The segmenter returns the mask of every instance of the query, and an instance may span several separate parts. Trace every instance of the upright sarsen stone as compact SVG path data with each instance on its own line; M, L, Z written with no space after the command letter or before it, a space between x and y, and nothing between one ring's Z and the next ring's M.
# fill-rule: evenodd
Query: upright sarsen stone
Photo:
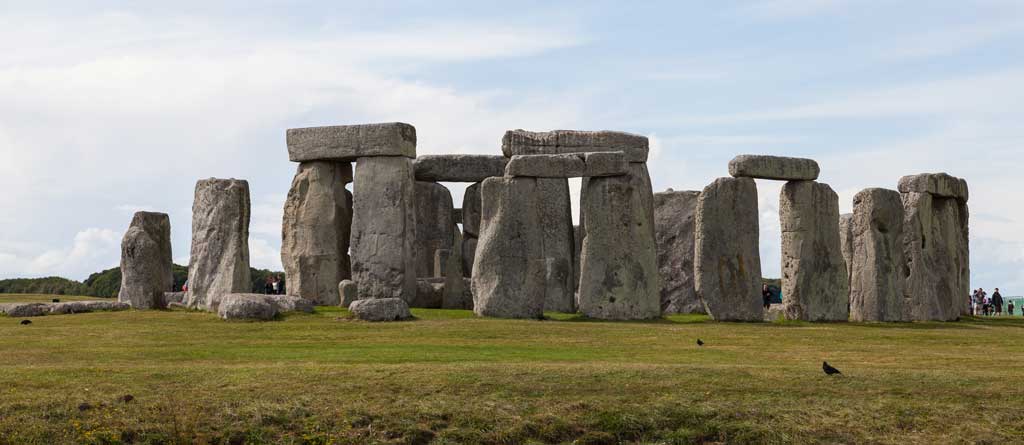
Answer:
M388 298L402 298L408 303L414 300L416 294L415 209L415 184L411 158L397 157L360 157L355 166L353 219L351 241L352 276L357 286L359 299Z
M839 224L841 249L844 260L846 264L848 281L852 275L853 259L853 214L851 213L840 215Z
M904 209L899 192L877 188L871 188L859 192L854 198L854 211L853 228L854 244L850 302L850 320L855 321L901 321L905 319L903 312L905 281L906 274L903 250Z
M757 189L752 178L719 178L703 189L698 202L695 233L695 280L696 290L710 316L719 321L759 321L763 319L762 299L760 294L762 282L759 249L759 227Z
M126 303L137 309L165 308L164 293L171 290L173 282L169 216L163 213L145 212L136 212L128 230L124 236L121 249L121 267L122 279L118 298L119 302Z
M905 212L903 250L908 272L907 280L905 314L911 321L953 321L960 317L966 296L969 292L969 260L963 233L962 221L966 218L964 205L956 199L937 196L929 193L908 192L901 195Z
M545 311L572 313L576 312L573 260L574 241L570 192L567 179L536 178L537 190L539 194L540 227L543 238L543 253L545 273Z
M780 195L780 216L782 236L782 292L785 318L812 321L848 321L849 291L849 281L840 238L838 196L828 185L812 181L790 181L785 184Z
M705 309L697 296L694 283L694 240L697 204L701 193L697 191L667 191L654 194L656 240L659 270L662 282L661 295L661 306L663 314L675 314L704 313Z
M350 229L352 220L352 202L344 185L353 181L351 163L341 162L318 161L300 163L285 203L283 216L281 257L287 280L289 294L303 298L317 305L339 305L338 283L351 277L349 250Z
M479 236L481 215L481 204L480 183L475 183L466 188L463 198L462 212L464 233L467 237L478 238Z
M193 211L191 255L189 270L187 303L190 307L216 311L222 297L229 294L251 292L251 286L248 243L251 205L248 182L242 179L210 179L197 181Z
M452 250L454 241L453 203L450 191L444 186L435 182L417 181L415 186L416 236L416 274L418 278L435 277L435 255L438 250Z

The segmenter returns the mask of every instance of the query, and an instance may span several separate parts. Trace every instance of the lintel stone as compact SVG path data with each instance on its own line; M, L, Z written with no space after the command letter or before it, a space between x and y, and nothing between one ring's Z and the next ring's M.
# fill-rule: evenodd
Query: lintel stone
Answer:
M546 132L535 132L518 129L505 132L502 143L502 149L505 156L510 158L516 155L555 154L560 154L584 152L597 152L624 151L629 162L647 162L649 150L649 142L647 137L623 132L611 131L591 131L557 130Z
M508 159L500 155L482 155L451 154L447 155L425 155L417 157L414 166L416 181L455 182L467 182L471 183L480 182L489 177L503 176Z
M628 163L624 152L595 152L556 154L518 155L513 156L506 169L506 176L517 177L567 178L588 177L621 176L628 173Z
M379 123L375 124L328 126L288 129L286 135L289 157L292 162L321 161L340 161L351 162L361 157L390 156L416 157L416 128L406 123Z
M758 179L787 180L816 180L820 173L820 168L816 161L811 159L761 155L739 155L731 160L728 167L730 175L734 177L746 177Z

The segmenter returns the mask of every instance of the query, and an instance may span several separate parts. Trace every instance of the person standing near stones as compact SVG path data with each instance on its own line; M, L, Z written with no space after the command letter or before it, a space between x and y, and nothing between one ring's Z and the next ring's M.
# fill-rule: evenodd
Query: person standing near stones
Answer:
M1008 315L1012 317L1014 314L1014 304L1013 300L1010 300L1007 305L1008 313Z
M274 293L273 284L274 280L272 276L267 276L265 280L264 293L266 294L270 294Z
M983 289L984 288L979 288L976 294L976 304L977 308L981 310L982 315L987 315L986 306L986 294Z
M1002 314L1003 299L1000 292L998 288L996 288L992 296L992 304L994 312L996 316L1001 316Z
M771 299L772 295L770 290L767 284L763 284L762 290L763 306L764 310L769 310L771 303Z
M272 293L276 295L280 294L280 282L277 276L272 276L271 281L271 287Z

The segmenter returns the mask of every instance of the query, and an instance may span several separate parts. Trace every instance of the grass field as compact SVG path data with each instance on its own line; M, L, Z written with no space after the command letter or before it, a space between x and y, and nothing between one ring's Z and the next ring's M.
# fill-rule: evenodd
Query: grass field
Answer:
M207 313L184 311L117 312L38 317L30 327L0 315L0 443L284 443L509 444L532 443L854 443L859 444L1024 443L1024 319L915 324L756 324L714 323L693 315L646 323L591 322L553 313L550 321L479 320L466 311L414 310L416 321L382 324L351 321L343 309L321 308L313 315L293 315L271 323L224 322ZM823 358L844 371L844 377L826 377L820 369ZM128 393L135 398L130 404L118 400ZM701 349L694 344L698 337L708 344Z

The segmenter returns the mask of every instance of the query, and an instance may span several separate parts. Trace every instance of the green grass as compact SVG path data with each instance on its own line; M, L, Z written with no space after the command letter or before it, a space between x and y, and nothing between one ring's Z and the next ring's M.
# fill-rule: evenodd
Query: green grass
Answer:
M55 295L45 294L0 294L0 304L5 303L12 303L16 302L21 303L31 303L35 302L48 303L52 301L52 299L59 299L63 302L74 301L99 300L104 300L97 297L79 296Z
M1024 319L968 320L957 323L882 324L714 323L701 316L672 317L656 322L598 322L558 313L546 321L479 319L466 311L414 310L415 321L380 324L351 321L344 309L321 308L313 315L292 315L274 323L225 322L208 313L188 311L134 311L38 317L31 326L20 326L17 319L0 317L0 443L393 443L397 444L656 443L854 443L859 444L1024 443ZM845 376L830 378L820 372L823 359L843 370ZM128 405L117 400L127 393L136 398ZM708 343L701 349L694 344L698 336Z

